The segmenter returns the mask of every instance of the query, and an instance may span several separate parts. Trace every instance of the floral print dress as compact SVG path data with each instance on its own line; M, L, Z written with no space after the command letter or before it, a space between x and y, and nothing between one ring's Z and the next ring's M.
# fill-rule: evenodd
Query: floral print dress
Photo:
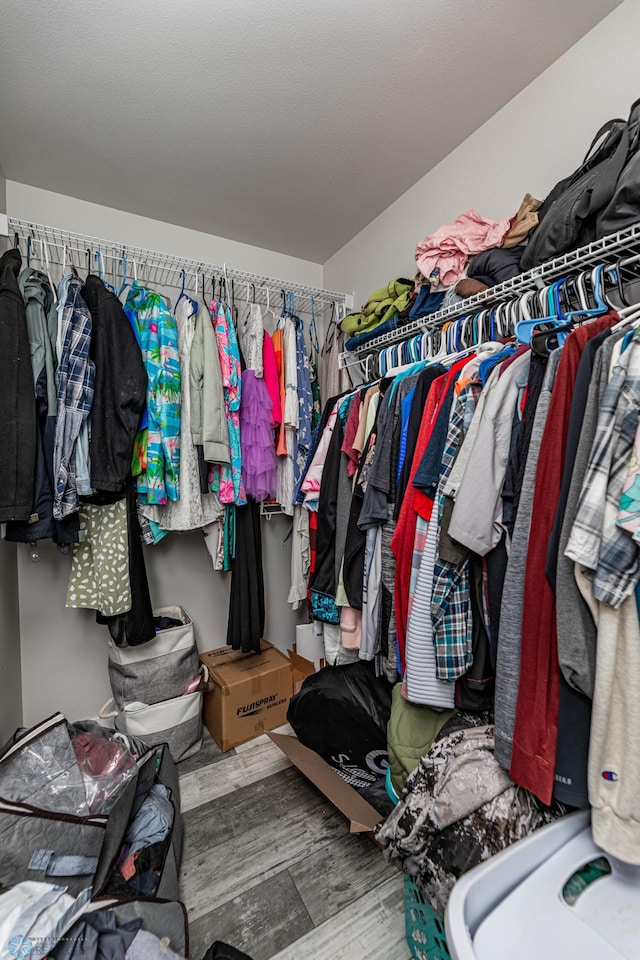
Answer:
M147 391L148 425L146 439L139 437L136 452L140 467L144 468L137 478L139 499L144 504L165 505L169 500L179 500L180 443L181 421L181 376L176 321L163 297L135 281L131 285L124 308L129 316L135 316L140 338L140 343L148 378Z

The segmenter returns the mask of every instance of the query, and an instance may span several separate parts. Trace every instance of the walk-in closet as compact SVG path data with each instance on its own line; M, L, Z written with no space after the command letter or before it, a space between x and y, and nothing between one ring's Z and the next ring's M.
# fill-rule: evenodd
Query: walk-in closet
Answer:
M25 0L4 5L0 46L0 960L567 960L638 960L640 953L640 88L640 8L635 0L464 0L320 0L317 4L140 0L136 3Z

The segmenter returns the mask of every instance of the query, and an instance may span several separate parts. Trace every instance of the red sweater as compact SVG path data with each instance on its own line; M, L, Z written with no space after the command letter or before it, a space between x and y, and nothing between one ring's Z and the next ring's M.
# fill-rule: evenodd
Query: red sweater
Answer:
M555 770L559 700L559 669L557 643L555 595L546 578L545 571L548 543L552 531L561 485L570 409L576 373L584 345L596 334L616 323L620 318L614 314L609 314L573 331L566 340L556 374L540 450L535 485L525 579L520 676L510 774L514 781L534 793L545 804L551 804Z

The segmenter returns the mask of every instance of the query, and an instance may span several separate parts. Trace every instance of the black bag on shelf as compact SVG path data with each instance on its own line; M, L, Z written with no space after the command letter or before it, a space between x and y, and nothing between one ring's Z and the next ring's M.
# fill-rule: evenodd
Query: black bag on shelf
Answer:
M325 667L305 680L299 693L292 698L288 709L287 718L301 743L320 755L348 782L357 789L369 787L385 774L387 763L387 726L391 709L391 685L383 678L376 677L373 663L360 661L343 666Z
M603 234L597 224L598 215L611 203L619 178L628 159L630 143L630 127L637 124L639 100L632 107L628 124L620 119L611 120L602 126L595 136L582 164L573 174L557 183L538 212L539 222L532 234L519 266L523 272L592 241Z
M628 227L640 220L640 101L636 101L632 108L627 126L628 145L625 164L618 178L612 198L607 205L598 215L596 227L596 237L600 238Z

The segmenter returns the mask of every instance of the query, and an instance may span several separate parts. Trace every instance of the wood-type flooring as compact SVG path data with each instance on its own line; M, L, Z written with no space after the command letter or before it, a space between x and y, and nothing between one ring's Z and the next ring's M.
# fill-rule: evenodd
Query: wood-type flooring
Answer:
M350 834L348 821L288 760L266 735L223 754L205 729L202 751L179 765L184 827L184 847L181 874L181 896L189 915L191 960L200 960L214 940L221 940L248 954L254 960L410 960L410 951L405 940L402 878L366 835Z

